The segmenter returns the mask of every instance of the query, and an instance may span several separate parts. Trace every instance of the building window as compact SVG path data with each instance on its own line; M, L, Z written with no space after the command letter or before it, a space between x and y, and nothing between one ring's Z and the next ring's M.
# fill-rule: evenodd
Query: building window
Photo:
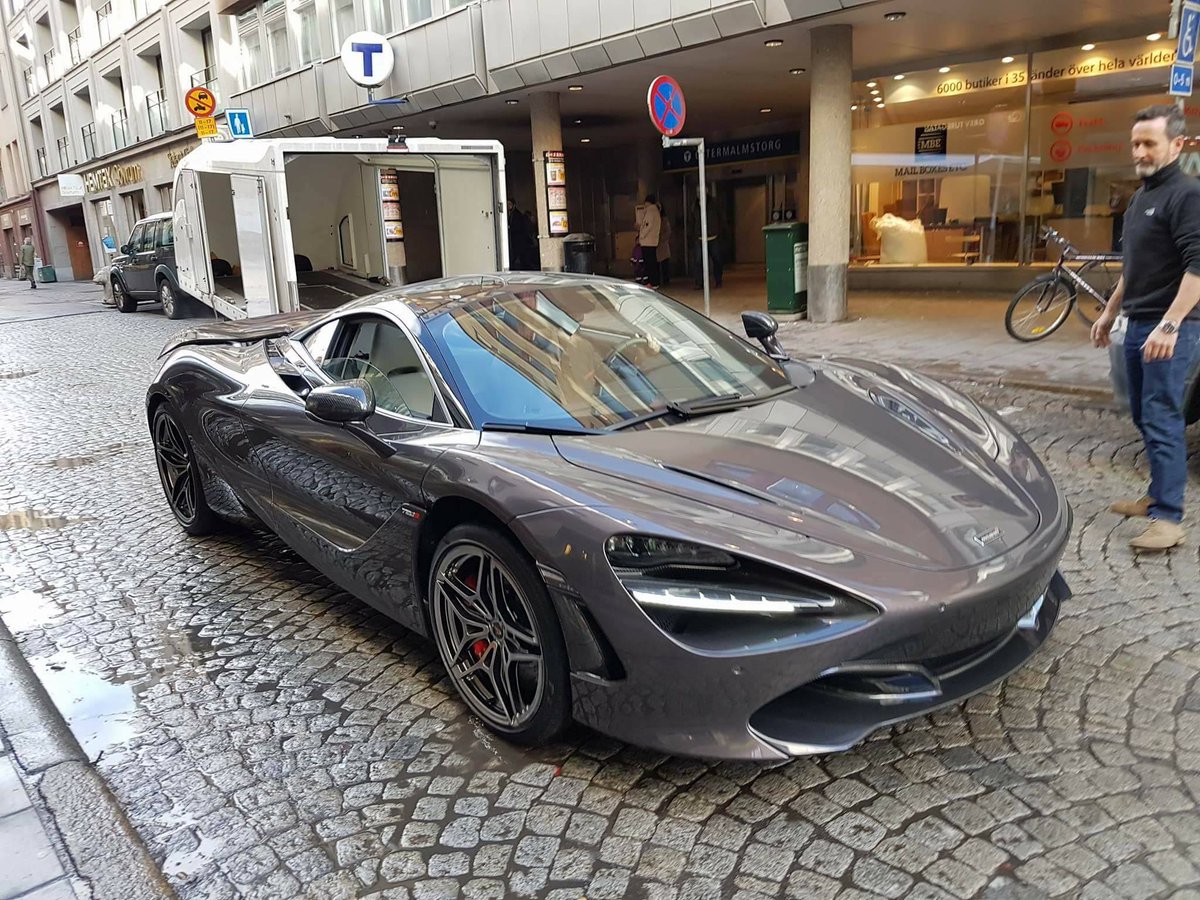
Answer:
M274 15L265 22L268 50L269 50L272 76L279 76L291 70L287 26L287 22L283 9L278 14Z
M81 127L82 146L85 159L93 159L96 155L96 146L95 123L89 123Z
M164 90L160 89L147 95L147 111L149 123L149 132L151 138L157 136L167 131L167 109Z
M143 191L139 190L122 195L125 202L126 209L131 227L137 222L147 216Z
M260 62L262 47L258 10L254 9L238 15L236 27L240 51L241 84L244 89L259 83L262 79L262 69Z
M32 66L23 70L23 79L27 98L32 98L36 93L34 71Z
M352 34L357 31L357 18L354 0L334 0L334 15L338 48Z
M82 61L81 42L82 33L80 25L68 33L68 47L71 66L77 65Z
M8 105L8 99L6 86L4 77L0 76L0 108L6 108Z
M369 29L384 35L390 34L394 29L392 18L393 0L365 0L366 21Z
M405 25L409 27L433 17L433 0L404 0L405 20Z
M67 137L61 137L56 140L59 159L60 169L68 169L71 165L69 147L69 141Z
M319 52L319 45L315 4L314 0L307 0L296 4L293 20L296 24L298 38L299 62L301 66L308 65L318 58Z
M127 110L123 107L113 111L112 116L113 143L115 151L125 148L129 143L129 132Z
M113 9L111 0L97 9L97 22L101 46L108 44L112 38L112 27Z
M160 208L163 212L170 212L172 209L172 184L157 185L157 190Z
M47 177L49 173L49 169L47 157L47 152L45 147L41 147L36 150L37 167L41 177Z
M101 239L101 243L105 250L106 254L110 256L115 254L119 245L118 237L113 216L112 200L107 198L93 202L93 206Z

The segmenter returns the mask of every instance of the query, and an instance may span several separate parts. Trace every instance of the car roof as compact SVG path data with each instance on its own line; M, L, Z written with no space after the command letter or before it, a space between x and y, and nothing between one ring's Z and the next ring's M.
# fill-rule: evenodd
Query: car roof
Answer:
M156 214L150 215L138 220L135 225L153 221L165 219L174 217L172 212L162 212Z

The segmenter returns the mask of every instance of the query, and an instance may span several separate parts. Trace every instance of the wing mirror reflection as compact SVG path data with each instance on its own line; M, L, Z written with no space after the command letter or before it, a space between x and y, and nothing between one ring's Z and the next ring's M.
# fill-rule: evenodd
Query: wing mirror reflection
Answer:
M360 378L355 380L332 385L318 386L310 391L305 399L305 407L307 412L316 419L333 424L363 423L375 413L375 397L370 384Z
M789 359L788 355L783 349L777 337L778 323L768 313L756 311L748 311L741 314L744 329L748 338L759 341L769 356L776 360L783 361Z

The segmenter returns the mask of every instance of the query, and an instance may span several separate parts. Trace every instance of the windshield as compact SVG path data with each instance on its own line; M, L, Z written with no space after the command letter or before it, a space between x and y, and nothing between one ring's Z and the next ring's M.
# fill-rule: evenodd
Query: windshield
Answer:
M477 424L522 424L549 427L603 429L683 403L732 397L750 400L776 392L790 383L784 371L766 356L691 309L640 286L599 282L564 285L516 285L432 318L426 324Z

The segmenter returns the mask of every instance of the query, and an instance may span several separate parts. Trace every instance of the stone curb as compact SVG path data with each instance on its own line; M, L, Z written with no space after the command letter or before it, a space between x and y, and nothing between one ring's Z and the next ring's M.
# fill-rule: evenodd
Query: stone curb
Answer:
M64 720L18 648L9 629L0 620L0 682L8 686L0 695L0 721L25 781L34 786L67 851L73 875L90 883L93 900L173 900L176 896L104 782L92 766Z

